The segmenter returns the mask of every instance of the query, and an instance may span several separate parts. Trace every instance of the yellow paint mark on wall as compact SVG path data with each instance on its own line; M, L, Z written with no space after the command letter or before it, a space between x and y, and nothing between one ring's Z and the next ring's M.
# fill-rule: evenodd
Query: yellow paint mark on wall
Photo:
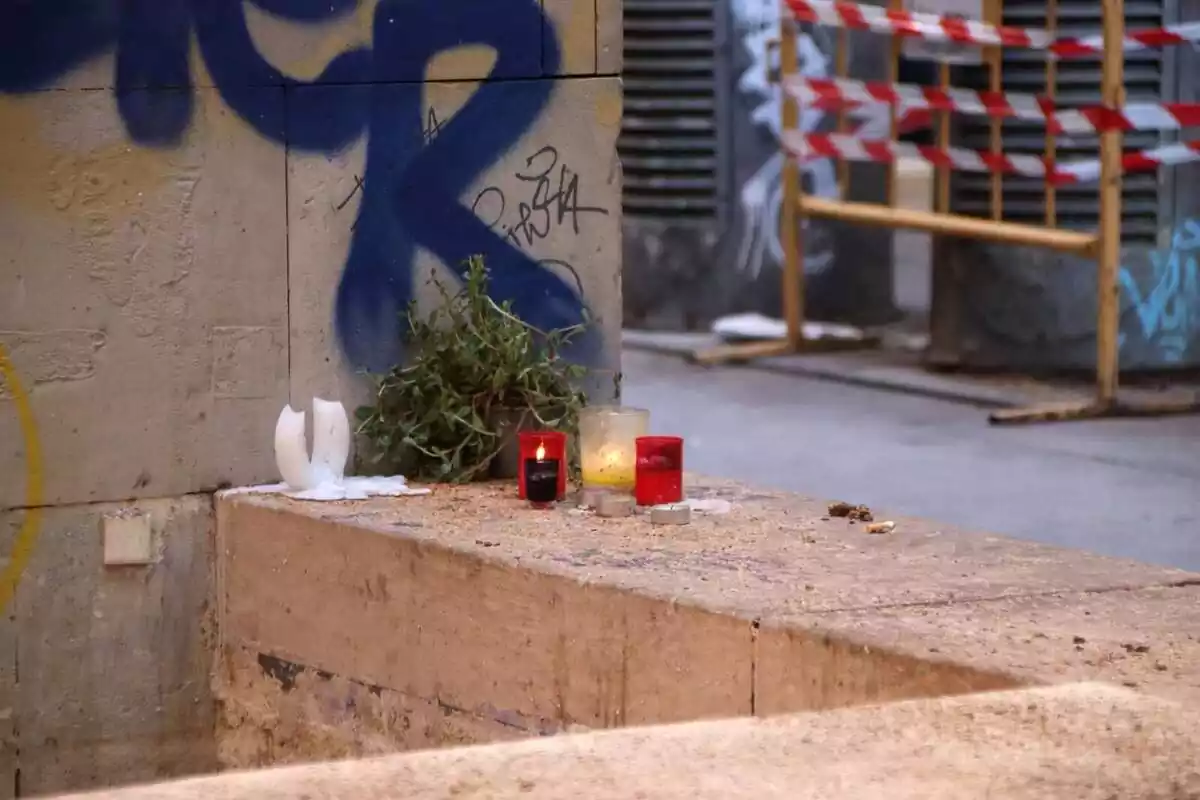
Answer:
M15 593L19 581L31 557L41 526L43 495L42 453L35 420L29 400L4 347L0 344L0 378L13 398L24 443L26 468L26 507L25 514L7 563L0 575L0 615L4 612Z

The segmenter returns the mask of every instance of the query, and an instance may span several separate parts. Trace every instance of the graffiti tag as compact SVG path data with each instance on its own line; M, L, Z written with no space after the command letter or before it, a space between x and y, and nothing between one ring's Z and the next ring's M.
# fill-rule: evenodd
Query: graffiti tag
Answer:
M739 90L756 101L751 120L767 128L777 143L780 138L782 91L779 83L768 81L769 67L777 71L778 50L770 46L779 28L781 4L768 0L733 0L731 9L750 63L737 82ZM782 205L782 175L785 159L781 153L775 153L743 184L740 194L744 223L737 261L738 268L753 277L759 275L768 258L775 263L782 263L784 256L779 236L779 222ZM831 59L819 45L814 36L825 36L821 31L801 32L796 36L800 73L807 77L821 78L830 76ZM831 159L810 159L801 164L801 175L806 191L817 196L834 197L837 192L836 170ZM822 273L833 264L832 242L825 236L823 227L812 228L806 219L805 270L810 273ZM799 129L805 133L815 132L826 116L819 108L807 107L801 110Z
M424 248L461 274L464 259L478 253L488 261L493 296L512 302L513 311L542 329L572 326L586 319L585 303L572 284L518 247L511 236L486 224L460 199L477 178L506 154L541 116L551 97L553 80L494 80L557 74L562 52L539 0L457 0L455 13L446 13L444 0L380 0L375 8L372 43L339 52L312 82L283 74L259 52L246 21L246 5L252 4L275 17L302 24L319 24L357 12L356 0L63 0L59 2L8 3L0 7L0 92L20 93L38 90L88 60L110 50L115 51L115 100L130 140L142 146L170 148L179 145L195 114L190 52L193 40L223 102L260 135L297 151L334 155L365 135L367 142L366 166L353 191L362 194L335 303L335 330L350 364L378 372L401 359L401 318L413 294L413 272L418 249ZM484 45L496 53L492 72L457 113L447 121L423 112L423 83L428 65L440 53L466 45ZM520 235L529 236L547 213L554 221L575 223L585 208L577 202L578 184L562 171L555 191L550 174L530 173L537 188ZM589 338L580 342L589 351L596 343Z
M590 215L608 216L608 209L580 203L580 176L565 163L561 163L558 149L547 144L525 159L525 168L514 173L513 177L528 188L529 193L516 201L517 220L511 224L504 224L503 219L508 206L508 199L500 187L490 186L478 192L471 209L485 219L490 218L491 227L499 226L507 239L516 247L528 247L548 237L553 230L566 225L574 235L580 234L580 217Z
M1122 291L1134 309L1137 325L1137 334L1156 351L1164 363L1177 363L1183 360L1190 343L1200 327L1200 273L1197 256L1200 251L1200 222L1188 219L1175 231L1168 252L1156 251L1149 253L1150 268L1148 277L1141 286L1130 270L1122 266L1119 278ZM1128 333L1122 330L1120 341L1122 345L1127 341Z

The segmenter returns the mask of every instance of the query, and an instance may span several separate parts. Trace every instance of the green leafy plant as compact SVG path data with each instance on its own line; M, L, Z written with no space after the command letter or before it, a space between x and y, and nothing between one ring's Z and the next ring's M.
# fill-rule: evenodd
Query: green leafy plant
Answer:
M367 457L375 469L426 481L462 483L486 478L493 461L510 440L505 434L505 424L566 432L575 445L579 413L585 402L578 385L587 370L561 357L562 350L586 325L543 332L516 317L509 302L496 303L488 293L488 272L480 255L468 259L462 290L452 293L440 279L432 279L441 300L432 312L422 318L413 302L406 315L408 361L377 379L375 402L357 409L358 433L367 440ZM577 446L569 454L572 472L578 472Z

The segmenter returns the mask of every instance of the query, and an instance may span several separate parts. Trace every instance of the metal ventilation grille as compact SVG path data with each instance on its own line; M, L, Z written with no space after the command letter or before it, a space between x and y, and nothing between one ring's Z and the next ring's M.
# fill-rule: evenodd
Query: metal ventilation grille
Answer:
M715 0L624 0L624 65L623 70L624 116L618 148L623 166L623 209L627 217L705 221L716 219L718 208L717 114L715 49L717 44Z
M1131 174L1124 179L1122 231L1123 241L1155 243L1158 231L1161 184L1156 173ZM1057 63L1056 102L1069 107L1100 103L1101 63L1098 58L1074 58ZM1125 81L1127 102L1162 101L1164 90L1164 67L1160 50L1151 50L1126 54ZM1040 224L1044 221L1043 182L1004 176L1003 217L1010 221ZM1094 183L1057 189L1057 226L1066 228L1095 229L1098 216L1098 186ZM1040 94L1045 91L1044 56L1034 51L1005 49L1002 71L1004 91ZM1103 28L1098 0L1058 0L1058 29L1059 35L1083 35L1097 33ZM954 208L961 213L985 216L990 214L990 181L986 175L958 174L954 182ZM1044 153L1044 126L1006 120L1001 129L1004 152L1038 154ZM1004 24L1030 28L1045 27L1046 6L1039 0L1005 0ZM1131 0L1125 4L1126 25L1130 28L1158 27L1165 23L1163 5L1155 0ZM1060 161L1098 158L1098 136L1058 136L1056 158ZM959 142L965 147L986 151L989 146L988 124L983 118L959 118ZM1128 152L1160 145L1161 133L1150 131L1125 134L1125 147ZM972 67L964 70L965 81L974 88L987 88L987 70Z

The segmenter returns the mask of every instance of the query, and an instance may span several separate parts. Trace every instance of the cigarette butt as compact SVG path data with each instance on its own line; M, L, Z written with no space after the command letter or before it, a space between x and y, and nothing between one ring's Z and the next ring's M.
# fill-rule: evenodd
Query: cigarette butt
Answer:
M883 522L872 523L867 526L866 531L870 534L886 534L892 532L895 528L895 521L881 521Z

